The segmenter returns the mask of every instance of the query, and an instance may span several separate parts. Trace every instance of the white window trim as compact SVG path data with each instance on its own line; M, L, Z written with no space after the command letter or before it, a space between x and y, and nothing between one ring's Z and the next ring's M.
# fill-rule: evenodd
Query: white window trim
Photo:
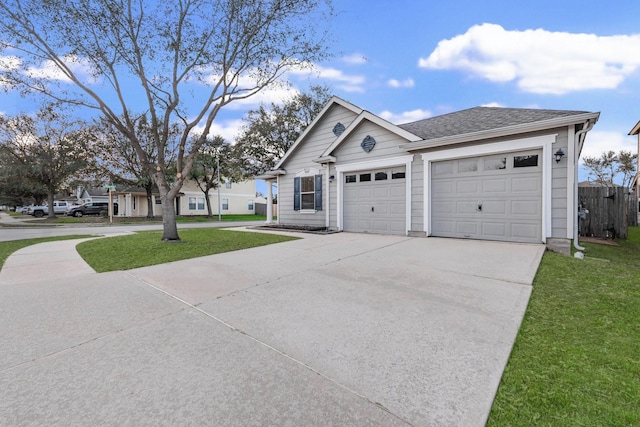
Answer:
M424 164L424 231L428 237L431 233L431 205L430 201L431 185L431 163L439 161L469 157L476 157L488 155L537 149L542 149L542 228L541 232L542 242L546 244L546 239L552 235L552 204L551 195L552 166L551 162L552 144L557 140L557 134L533 137L461 148L455 148L421 154Z
M413 154L401 156L391 158L337 165L335 166L337 177L337 229L343 231L343 214L344 175L365 170L392 167L397 166L405 166L405 178L406 182L405 195L406 204L405 209L405 236L409 233L411 226L411 166L414 156Z
M312 168L305 168L298 171L294 176L299 178L312 177L314 180L314 194L315 192L315 176L321 174L321 170L319 168L315 168L311 167ZM315 214L320 211L313 209L302 209L302 198L301 196L300 203L300 209L296 212L300 214ZM302 196L302 191L300 187L300 195ZM315 197L314 199L314 208L315 206ZM302 182L300 185L302 186ZM324 187L323 192L324 194Z

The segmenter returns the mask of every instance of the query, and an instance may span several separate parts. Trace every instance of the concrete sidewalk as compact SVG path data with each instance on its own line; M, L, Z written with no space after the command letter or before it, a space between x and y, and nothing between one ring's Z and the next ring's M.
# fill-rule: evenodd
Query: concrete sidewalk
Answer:
M338 233L333 235L308 235L300 240L122 272L80 274L72 277L18 280L0 270L0 420L8 425L375 425L484 425L531 292L531 283L545 247L534 245ZM10 272L40 257L72 249L71 240L9 257Z

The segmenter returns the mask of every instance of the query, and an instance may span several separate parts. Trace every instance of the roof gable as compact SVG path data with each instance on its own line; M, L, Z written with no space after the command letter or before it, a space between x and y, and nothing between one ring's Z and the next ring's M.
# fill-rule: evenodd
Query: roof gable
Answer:
M334 151L338 147L357 129L359 125L365 121L369 121L411 142L420 141L422 138L387 121L367 111L362 111L354 121L345 130L323 153L320 157L323 158L328 158Z
M306 137L316 126L334 105L339 105L356 114L360 114L363 110L356 106L334 95L327 103L320 112L313 120L309 126L305 129L294 143L274 167L274 169L280 169L292 153L296 151L301 143Z

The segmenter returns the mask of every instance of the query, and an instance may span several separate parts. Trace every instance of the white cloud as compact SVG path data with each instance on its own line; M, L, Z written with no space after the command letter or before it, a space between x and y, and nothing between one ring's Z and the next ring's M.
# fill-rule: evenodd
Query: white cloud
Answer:
M482 103L481 107L496 107L505 108L505 105L502 104L498 102L489 102L491 103L483 104Z
M39 67L32 67L27 70L27 74L31 77L62 81L68 83L71 81L52 61L48 60L42 63ZM88 83L95 83L99 80L93 74L91 65L86 59L82 59L75 56L67 56L62 59L73 73L81 79L86 78Z
M234 119L232 120L221 120L215 121L212 125L210 130L209 135L213 136L218 135L222 136L226 141L230 143L234 143L236 136L240 134L240 130L244 122L240 119ZM201 134L203 130L203 126L198 126L194 128L193 134Z
M388 85L394 88L409 88L414 87L415 83L413 79L411 78L407 78L406 80L400 81L396 79L391 79L387 81Z
M368 60L366 56L360 53L352 53L354 54L346 55L341 58L344 63L355 65L360 65L368 62Z
M325 67L315 64L311 64L299 70L293 70L288 73L291 75L301 77L313 77L327 80L336 83L336 87L347 92L364 92L364 87L362 86L366 83L366 79L363 75L355 74L347 74L341 70L330 67Z
M587 134L585 142L580 158L580 162L582 165L582 158L587 157L600 157L603 152L611 151L618 152L621 150L631 151L633 154L637 153L637 136L630 136L622 132L602 131L598 131L594 129Z
M509 31L498 25L486 23L472 27L464 34L440 41L434 51L427 57L419 60L419 67L430 69L454 69L468 71L473 75L495 82L506 82L515 81L520 89L527 92L545 94L562 94L574 91L593 89L615 89L640 66L640 34L631 35L599 36L592 34L578 34L563 32L552 32L542 29L519 31Z
M400 113L393 113L387 110L380 113L379 116L392 123L397 124L408 123L431 117L433 115L431 111L419 109L408 111Z

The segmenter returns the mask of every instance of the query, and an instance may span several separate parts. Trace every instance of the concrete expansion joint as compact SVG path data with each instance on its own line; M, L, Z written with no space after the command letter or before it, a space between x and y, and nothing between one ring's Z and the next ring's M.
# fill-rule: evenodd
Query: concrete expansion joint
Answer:
M321 372L302 361L278 349L250 334L246 331L235 326L214 315L203 310L197 306L186 301L130 273L126 273L131 277L142 283L179 302L205 316L223 325L232 331L239 333L254 342L306 369L321 377L351 394L379 408L409 426L413 426L413 424L407 420L391 411L378 402L375 402L365 396L350 388L333 378ZM237 293L238 291L232 293Z
M495 277L483 275L464 273L455 270L451 270L435 269L438 271L447 272L451 272L462 275L466 276L479 278L484 279L488 279L500 282L527 286L531 287L533 285L530 283L520 281L516 281L505 279L499 279Z

